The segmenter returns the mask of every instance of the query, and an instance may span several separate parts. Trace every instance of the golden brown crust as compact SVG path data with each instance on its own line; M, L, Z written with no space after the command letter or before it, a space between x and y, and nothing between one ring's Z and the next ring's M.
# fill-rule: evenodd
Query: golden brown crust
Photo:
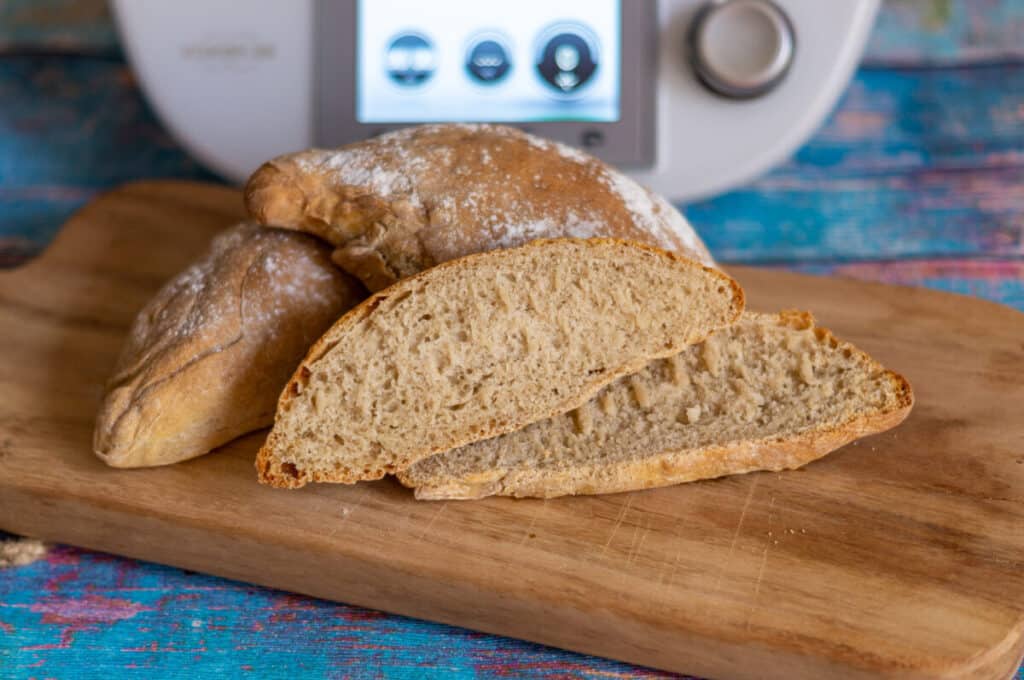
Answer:
M418 479L406 471L398 472L398 481L415 490L415 498L425 500L470 500L494 495L549 498L568 495L614 493L666 486L687 482L761 470L778 471L801 467L856 439L890 429L901 423L912 409L914 399L910 383L900 374L886 369L885 374L896 397L894 405L886 410L859 414L836 427L822 427L786 436L772 436L755 440L735 441L700 449L666 450L631 460L551 469L497 469L458 478L440 479ZM862 356L872 364L876 363L867 354L850 344L840 340L828 329L815 326L811 313L788 310L776 315L759 315L795 329L813 329L818 340L834 348L839 347Z
M243 223L219 235L204 258L166 284L137 315L105 392L94 432L94 451L103 461L115 467L135 467L167 464L201 455L245 433L271 424L278 393L307 348L338 316L367 294L360 284L331 265L328 247L305 235Z
M253 218L264 224L309 232L335 245L334 261L375 291L441 262L492 249L522 245L536 238L605 236L619 238L675 251L708 264L713 264L705 246L678 212L661 198L600 161L568 147L501 126L445 124L408 128L332 151L310 150L273 159L257 170L246 185L245 203Z
M291 399L300 393L313 371L313 364L336 344L334 337L367 318L386 299L416 288L425 277L438 277L448 270L463 269L475 261L506 256L501 250L473 254L457 260L448 261L421 273L402 279L388 289L372 295L339 319L311 348L281 394L278 404L278 413L287 410ZM256 464L260 482L282 488L299 488L310 482L328 482L349 483L380 478L399 469L384 468L357 475L341 471L328 474L297 469L295 465L282 460L276 455L280 434L272 430L257 455ZM744 292L736 282L718 269L706 266L678 254L655 247L614 238L570 239L535 239L517 250L543 248L551 244L572 243L592 248L611 246L637 250L687 266L701 269L719 280L731 299L730 323L739 317L744 307ZM622 367L618 372L609 372L589 382L581 394L568 396L566 400L537 419L543 419L568 411L584 403L603 385L643 367L651 357ZM490 429L470 436L455 438L445 446L427 452L423 457L512 431L525 424L495 423ZM665 356L679 350L666 349Z

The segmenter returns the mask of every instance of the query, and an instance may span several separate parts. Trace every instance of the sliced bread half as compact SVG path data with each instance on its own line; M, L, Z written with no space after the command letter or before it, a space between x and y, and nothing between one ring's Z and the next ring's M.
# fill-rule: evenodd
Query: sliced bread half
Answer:
M535 423L525 429L430 457L399 473L399 479L421 499L473 499L493 495L537 497L629 491L758 470L796 469L855 439L894 427L908 415L913 403L911 387L903 377L881 366L865 353L835 337L805 313L762 314L746 312L740 322L671 358L654 361L639 373L617 380L577 410Z
M349 483L379 478L435 453L522 428L530 423L577 407L618 377L638 370L654 358L670 356L740 317L744 296L737 284L720 271L658 249L611 239L538 240L526 246L474 255L435 267L376 294L337 322L312 348L281 395L273 429L256 459L261 482L293 488L312 481Z

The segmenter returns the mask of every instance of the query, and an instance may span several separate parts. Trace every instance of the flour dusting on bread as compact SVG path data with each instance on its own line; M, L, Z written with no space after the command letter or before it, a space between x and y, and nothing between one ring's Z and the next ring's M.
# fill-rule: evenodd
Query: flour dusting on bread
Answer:
M366 296L363 287L331 264L328 246L307 235L242 223L215 237L207 254L165 285L136 317L106 390L94 433L94 452L108 464L120 467L137 467L170 463L201 455L240 435L270 424L278 393L311 344L343 312Z
M436 264L486 250L523 245L537 238L606 236L626 239L670 250L713 266L712 259L694 231L674 208L621 173L581 151L506 127L481 124L440 124L406 128L333 151L315 150L275 158L256 171L246 187L246 203L253 216L265 224L311 232L335 245L335 263L360 278L374 291Z
M392 169L382 167L377 160L378 150L353 148L346 155L340 155L335 152L323 150L310 151L297 159L297 165L306 173L329 173L334 183L366 188L386 198L399 196L417 205L421 204L409 175L422 160L415 158L404 152L398 140L387 140L388 149L401 163L401 167Z

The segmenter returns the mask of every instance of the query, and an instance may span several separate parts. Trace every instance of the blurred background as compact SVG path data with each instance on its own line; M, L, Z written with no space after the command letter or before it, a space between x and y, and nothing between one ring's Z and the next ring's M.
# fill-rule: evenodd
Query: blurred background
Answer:
M931 287L984 297L1024 310L1024 0L890 0L883 4L861 66L828 121L791 159L741 188L681 207L719 260ZM395 676L423 677L424 668L469 676L502 673L519 677L631 677L654 672L524 643L266 590L167 568L59 546L42 562L0 574L0 674L77 676L84 663L98 675L134 667L143 671L236 673L252 666L255 648L263 675L293 670L297 646L329 641L329 651L303 656L306 671L348 668ZM155 178L221 181L184 152L162 127L142 97L120 47L108 8L102 0L0 0L0 267L14 267L42 250L71 213L98 193L127 181Z

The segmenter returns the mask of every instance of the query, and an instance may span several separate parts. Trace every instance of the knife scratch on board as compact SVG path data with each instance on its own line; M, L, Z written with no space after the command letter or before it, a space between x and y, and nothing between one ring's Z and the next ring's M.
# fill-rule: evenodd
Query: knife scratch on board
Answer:
M634 494L629 494L626 501L621 510L610 533L608 538L603 547L601 553L602 555L606 554L610 546L630 507L634 497Z
M532 515L530 523L524 531L521 539L518 544L519 547L523 546L529 537L533 536L533 530L541 513L545 511L549 500L545 498L542 502L538 504L537 510Z
M772 539L771 524L772 526L772 514L775 503L775 496L773 495L770 500L768 514L768 532L756 580L751 608L746 617L745 628L749 631L751 627L751 620L758 607L758 601L760 590L768 560L771 545L778 542Z
M341 528L354 512L361 507L362 500L366 495L370 487L365 485L363 490L354 500L350 505L343 506L341 513L341 518L339 522L334 523L332 528L327 537L332 538L339 532Z
M638 540L636 540L637 535L641 530L641 526L637 525L634 534L627 562L632 563L636 561L639 557L643 544L651 530L649 523L649 519L645 518L643 522L643 528Z
M760 479L760 475L751 475L751 483L732 537L729 550L725 561L725 565L731 564L736 546L742 530L748 510L754 496L755 490ZM725 569L721 568L718 572L714 587L711 593L712 598L718 592L725 574Z
M441 515L449 504L445 501L441 506L431 517L424 529L417 536L415 540L418 542L423 541L430 531L435 522Z

